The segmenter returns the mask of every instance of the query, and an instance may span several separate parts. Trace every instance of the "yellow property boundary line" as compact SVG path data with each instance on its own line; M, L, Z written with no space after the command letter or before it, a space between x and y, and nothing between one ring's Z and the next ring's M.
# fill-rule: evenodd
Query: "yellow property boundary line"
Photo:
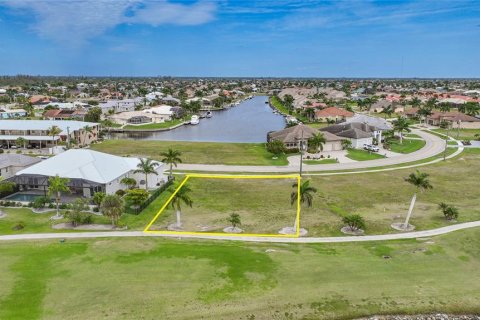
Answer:
M187 235L218 236L251 237L274 237L297 238L300 236L300 213L301 209L300 202L300 195L301 177L298 175L223 175L201 174L187 174L180 184L146 227L143 232L148 233L160 234ZM150 228L167 207L178 192L190 178L202 178L225 179L297 179L297 197L296 227L295 234L290 235L286 234L234 234L214 232L198 232L176 231L172 231L150 230Z

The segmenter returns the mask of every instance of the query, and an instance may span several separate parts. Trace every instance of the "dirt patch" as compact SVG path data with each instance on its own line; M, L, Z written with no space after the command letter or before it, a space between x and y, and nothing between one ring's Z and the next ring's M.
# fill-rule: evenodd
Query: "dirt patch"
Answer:
M360 236L364 234L364 230L360 229L354 230L349 227L350 226L346 226L342 228L341 227L341 232L348 235Z
M234 234L242 233L243 231L243 230L237 227L232 227L230 226L225 228L222 230L226 233L236 233Z

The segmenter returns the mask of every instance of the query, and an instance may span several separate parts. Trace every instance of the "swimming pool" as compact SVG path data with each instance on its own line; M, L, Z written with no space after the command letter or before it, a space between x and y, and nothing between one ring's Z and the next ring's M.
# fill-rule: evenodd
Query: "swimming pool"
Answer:
M28 202L33 202L36 198L43 197L42 195L36 194L18 193L16 193L3 198L3 200L17 201Z

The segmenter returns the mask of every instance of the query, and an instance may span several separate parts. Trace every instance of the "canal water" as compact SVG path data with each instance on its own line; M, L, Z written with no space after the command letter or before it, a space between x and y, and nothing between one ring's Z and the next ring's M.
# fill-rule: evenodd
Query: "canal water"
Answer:
M135 132L113 133L109 134L110 139L163 140L170 141L191 141L214 142L265 142L267 133L270 131L282 130L285 126L285 121L283 116L273 113L273 111L267 103L269 97L263 96L256 96L251 99L246 100L236 106L219 111L213 111L213 117L201 119L199 125L185 125L169 131L149 132Z

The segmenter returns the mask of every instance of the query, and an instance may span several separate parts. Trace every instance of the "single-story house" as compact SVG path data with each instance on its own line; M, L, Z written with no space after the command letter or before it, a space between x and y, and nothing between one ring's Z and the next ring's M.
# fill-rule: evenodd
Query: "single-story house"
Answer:
M316 134L321 133L323 134L326 141L323 147L323 151L331 151L342 150L342 140L346 140L345 139L334 134L327 132L319 132L318 130L301 124L278 131L272 132L267 133L267 141L269 142L275 140L282 141L287 149L292 149L299 148L302 142L308 146L308 139L309 139Z
M22 170L35 164L41 161L39 158L20 154L7 154L3 153L5 154L0 154L0 176L4 179L8 179L14 176L17 172Z
M376 113L380 113L387 108L391 106L392 106L392 102L388 100L385 99L381 99L372 104L370 108L370 111L372 111Z
M452 128L473 129L480 129L480 119L465 114L457 111L453 111L451 112L435 112L431 115L427 117L427 123L431 125L438 126L443 122L449 123Z
M64 120L73 119L83 121L87 112L83 110L78 109L74 110L68 109L50 109L52 110L47 110L43 115L44 118L50 120Z
M48 190L48 177L58 176L69 179L68 187L73 195L89 198L96 192L104 192L107 194L113 194L118 190L127 188L120 181L126 177L135 179L140 188L145 188L146 184L145 178L145 174L134 172L140 162L140 158L128 157L122 157L99 152L87 149L70 149L53 157L36 164L20 171L10 180L16 183L21 190L37 190L46 193ZM156 188L166 182L166 178L163 173L164 171L164 164L160 162L156 162L159 164L155 169L157 174L148 174L148 189Z
M340 122L344 121L349 118L353 117L354 113L341 108L333 107L329 107L324 109L318 110L315 113L315 120L323 122L331 121Z
M26 145L40 148L50 146L59 141L71 142L75 142L81 145L88 145L98 140L99 124L90 122L59 120L2 120L0 123L0 143L8 148L15 143L16 140L21 137L26 140ZM58 127L61 132L55 136L48 135L48 132L53 126ZM86 129L86 126L90 128L89 133Z
M360 123L343 123L321 128L320 131L324 132L328 132L337 136L348 139L351 141L353 148L363 148L364 144L373 144L373 138L381 139L381 132L378 128L369 125L365 123Z

